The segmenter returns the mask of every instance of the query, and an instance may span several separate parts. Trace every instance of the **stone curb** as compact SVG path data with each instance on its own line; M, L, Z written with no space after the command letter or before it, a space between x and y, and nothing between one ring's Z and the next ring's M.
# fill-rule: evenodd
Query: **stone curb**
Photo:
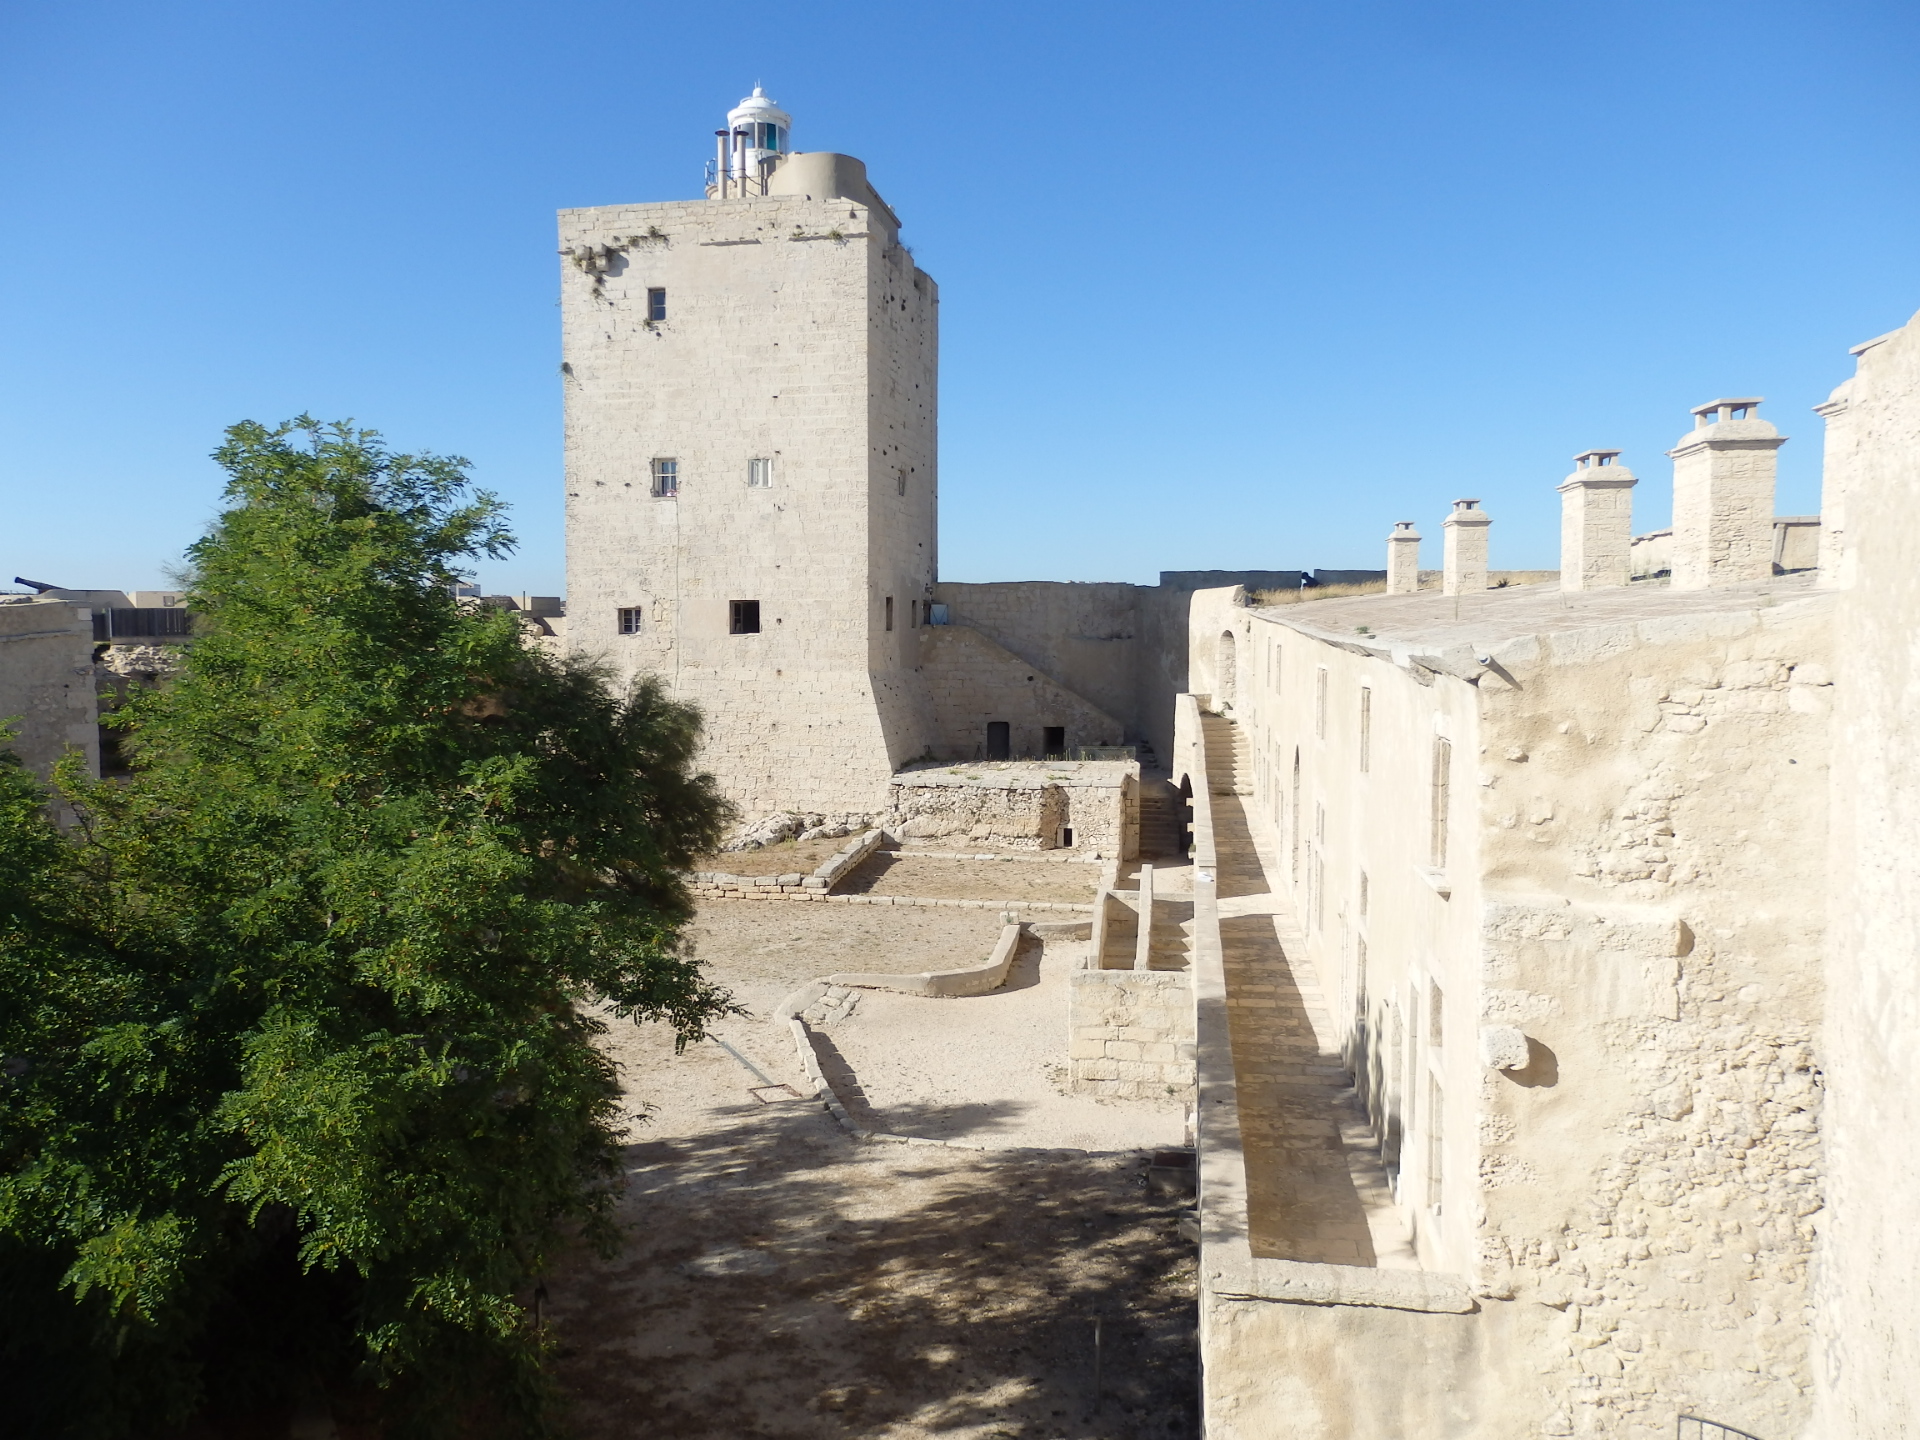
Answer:
M994 909L1010 912L1032 911L1089 915L1095 910L1091 904L1010 900L941 899L905 896L841 895L793 887L757 886L750 889L730 889L725 887L696 883L689 887L697 899L710 899L821 902L844 904L891 905L924 908L944 907Z
M831 983L843 983L848 977L830 977L803 985L783 999L774 1010L774 1019L785 1019L807 1084L845 1133L855 1141L958 1150L976 1153L1083 1158L1089 1155L1126 1152L1104 1152L1064 1147L993 1146L971 1142L933 1139L867 1129L855 1121L819 1066L811 1031L800 1014L823 996ZM1006 926L994 952L996 960L1004 949L1006 958L999 968L1001 982L1016 950L1021 927L1017 923ZM936 972L923 976L868 977L904 981L930 978L934 975L984 975L995 967L995 958L982 966L966 971Z

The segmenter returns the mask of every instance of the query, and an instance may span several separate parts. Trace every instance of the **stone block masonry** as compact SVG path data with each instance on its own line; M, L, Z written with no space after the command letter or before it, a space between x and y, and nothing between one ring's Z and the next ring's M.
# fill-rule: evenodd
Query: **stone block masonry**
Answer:
M30 769L44 778L68 749L80 751L92 772L98 774L99 757L91 617L87 609L65 601L21 596L0 605L0 719L12 719L18 734L10 747Z
M1072 972L1069 995L1069 1056L1071 1085L1076 1092L1115 1098L1139 1099L1192 1098L1195 1083L1194 1004L1190 976L1179 972L1111 971L1088 968Z
M1128 761L1061 761L1053 762L1005 762L911 770L893 778L887 827L906 840L1021 850L1071 849L1095 858L1130 858L1138 849L1139 766Z
M895 220L863 187L860 198L802 194L567 210L560 215L569 573L568 644L609 664L620 679L653 673L706 716L701 761L742 811L879 812L893 770L929 746L926 694L917 670L926 599L936 571L936 287L899 244Z

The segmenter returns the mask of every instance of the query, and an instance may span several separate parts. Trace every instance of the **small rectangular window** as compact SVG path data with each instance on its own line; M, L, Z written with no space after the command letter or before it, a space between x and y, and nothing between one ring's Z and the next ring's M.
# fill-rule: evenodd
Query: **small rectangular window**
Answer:
M1447 739L1436 737L1433 746L1430 809L1430 862L1433 867L1444 869L1447 863L1448 839L1448 814L1450 802L1450 778L1451 744Z
M617 610L619 633L625 635L640 633L643 624L644 612L643 607L624 607Z
M749 460L748 478L747 482L750 488L771 488L772 463L770 458L755 458Z
M730 602L730 634L736 635L761 633L760 601L755 600L737 600Z
M1315 737L1325 739L1326 730L1328 679L1328 670L1324 667L1319 667L1316 674L1315 721Z
M884 629L890 633L894 628L894 597L888 595L884 600Z
M657 458L651 461L651 493L657 497L673 497L677 495L678 483L678 464L676 459L666 458Z
M649 322L661 322L667 318L667 291L663 288L648 288L647 293L647 317Z
M1359 694L1359 742L1358 747L1359 771L1364 774L1370 772L1371 726L1371 687L1361 687Z

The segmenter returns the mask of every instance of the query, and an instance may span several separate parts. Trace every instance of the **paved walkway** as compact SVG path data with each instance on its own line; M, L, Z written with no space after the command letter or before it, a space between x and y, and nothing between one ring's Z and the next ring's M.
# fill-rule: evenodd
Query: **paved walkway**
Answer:
M1281 884L1280 858L1272 836L1253 827L1243 797L1244 762L1231 721L1206 716L1224 964L1247 1177L1250 1242L1257 1257L1388 1268L1418 1268L1367 1122L1341 1058L1339 1036Z

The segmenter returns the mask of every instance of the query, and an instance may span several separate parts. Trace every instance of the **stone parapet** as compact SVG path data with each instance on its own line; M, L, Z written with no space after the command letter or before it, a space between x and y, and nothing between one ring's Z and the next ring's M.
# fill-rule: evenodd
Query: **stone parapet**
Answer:
M1069 976L1069 1057L1072 1088L1077 1092L1113 1098L1158 1099L1170 1096L1192 1098L1195 1061L1193 991L1189 976L1180 972L1080 970Z

